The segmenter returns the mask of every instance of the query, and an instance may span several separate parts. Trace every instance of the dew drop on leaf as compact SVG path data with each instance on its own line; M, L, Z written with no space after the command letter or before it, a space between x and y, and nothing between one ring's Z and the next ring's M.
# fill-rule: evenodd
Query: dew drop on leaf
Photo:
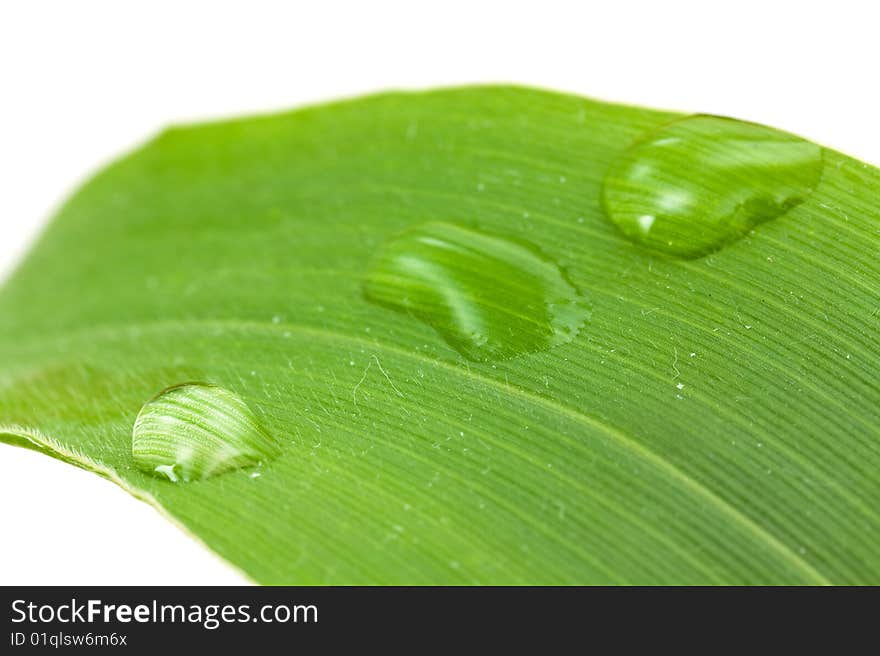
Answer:
M280 451L280 444L262 428L253 412L238 395L221 387L205 383L184 383L167 388L143 405L135 421L132 433L132 454L135 465L143 471L176 483L205 479L232 470L259 465L277 456Z
M760 224L781 216L803 201L815 188L822 174L823 160L821 147L790 134L765 126L716 116L696 115L672 122L640 139L614 161L606 174L602 187L601 200L605 214L630 240L658 252L682 258L696 258L713 252L743 237Z
M558 265L532 245L449 223L431 222L415 226L387 241L376 256L365 280L364 293L369 301L415 317L430 325L454 348L467 358L477 361L501 360L543 350L569 342L576 336L590 315L589 305Z

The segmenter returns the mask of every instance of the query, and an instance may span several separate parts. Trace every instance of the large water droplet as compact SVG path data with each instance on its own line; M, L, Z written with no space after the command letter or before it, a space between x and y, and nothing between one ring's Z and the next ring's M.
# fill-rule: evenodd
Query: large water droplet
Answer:
M532 246L448 223L430 222L413 227L385 243L379 252L366 279L364 290L367 300L415 316L435 328L449 344L469 359L480 361L504 359L549 348L572 340L590 314L588 305L557 265Z
M823 167L822 148L795 136L764 126L721 117L697 115L669 123L631 146L610 167L602 188L602 204L607 215L629 239L661 253L687 258L702 256L742 237L757 225L780 216L804 200L818 184Z
M257 465L278 455L280 448L279 443L261 427L254 414L244 401L234 393L220 387L204 383L185 383L165 389L142 407L135 421L132 434L132 453L135 465L142 470L175 482L205 479L235 469Z

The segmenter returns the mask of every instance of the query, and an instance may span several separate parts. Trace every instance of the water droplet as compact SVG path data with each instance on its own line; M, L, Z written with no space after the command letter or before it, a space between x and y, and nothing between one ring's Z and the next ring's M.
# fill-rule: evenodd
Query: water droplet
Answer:
M610 167L602 186L602 202L605 213L630 240L659 252L685 258L693 258L708 254L746 235L757 225L780 216L803 201L818 184L823 166L821 147L790 134L756 124L715 116L697 115L672 122L645 137L626 150Z
M205 479L231 470L257 465L278 455L281 446L259 424L255 415L241 398L228 390L206 383L185 383L165 389L142 407L135 421L132 434L132 453L135 464L139 469L174 482Z
M431 222L416 226L389 240L379 252L366 279L363 293L372 302L417 317L437 330L451 346L468 358L477 361L505 359L567 343L575 337L590 314L589 306L558 265L530 245L447 223Z

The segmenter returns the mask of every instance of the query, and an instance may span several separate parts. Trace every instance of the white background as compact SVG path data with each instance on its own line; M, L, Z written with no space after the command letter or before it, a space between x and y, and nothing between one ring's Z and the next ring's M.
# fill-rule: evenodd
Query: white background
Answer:
M878 16L872 2L690 2L676 1L530 2L330 2L97 2L85 0L51 2L31 1L0 3L0 278L5 277L61 199L98 166L136 145L168 123L276 109L389 88L414 88L476 82L516 82L655 107L725 114L778 126L880 165ZM0 445L0 584L225 584L246 580L152 510L99 477L28 451Z

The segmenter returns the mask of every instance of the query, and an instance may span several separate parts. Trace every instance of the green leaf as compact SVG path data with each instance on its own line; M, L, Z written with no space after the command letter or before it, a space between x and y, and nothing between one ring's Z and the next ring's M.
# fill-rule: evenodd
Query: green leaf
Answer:
M700 175L674 147L667 157L655 138L677 115L521 88L483 87L412 94L390 93L273 116L171 129L97 175L71 198L0 293L0 438L93 470L154 505L258 582L311 584L606 583L880 583L880 299L879 171L825 148L817 169L787 169L738 142L736 158L706 150L720 167L746 162L743 176L688 185L712 238L687 248L687 211L671 210L653 242L632 231L642 215L628 160L648 138L651 163L666 168L654 181ZM136 468L131 430L142 407L162 389L196 380L228 390L245 435L279 443L280 455L207 478L175 483ZM815 166L815 148L772 138L781 153ZM723 216L705 208L715 196L732 199Z

